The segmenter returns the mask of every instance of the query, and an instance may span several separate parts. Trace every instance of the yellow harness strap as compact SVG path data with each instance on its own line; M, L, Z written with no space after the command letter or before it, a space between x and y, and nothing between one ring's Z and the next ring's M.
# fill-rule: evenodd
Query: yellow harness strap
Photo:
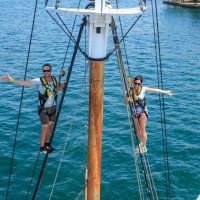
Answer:
M140 93L142 89L142 87L138 87L140 88L137 90L135 97L134 94L134 88L131 88L129 92L130 100L130 102L133 102L133 98L135 101L138 101Z
M42 77L41 80L43 85L44 85L46 89L46 93L49 97L51 95L51 91L48 83L44 77ZM50 77L52 78L55 92L57 92L57 82L55 77L54 76Z

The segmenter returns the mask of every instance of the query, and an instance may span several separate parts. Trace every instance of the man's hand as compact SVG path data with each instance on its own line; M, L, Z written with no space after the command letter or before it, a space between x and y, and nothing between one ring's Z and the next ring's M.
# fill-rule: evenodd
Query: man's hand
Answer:
M14 80L12 77L7 74L8 75L2 75L1 80L5 82L13 82Z
M64 90L63 89L65 86L65 84L59 84L58 87L58 91Z

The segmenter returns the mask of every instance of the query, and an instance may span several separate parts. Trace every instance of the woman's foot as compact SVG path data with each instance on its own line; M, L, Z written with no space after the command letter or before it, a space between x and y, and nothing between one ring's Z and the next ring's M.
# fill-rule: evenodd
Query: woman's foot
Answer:
M139 144L139 147L136 147L135 152L137 154L141 153L142 154L147 152L147 150L146 146L144 146L141 144Z

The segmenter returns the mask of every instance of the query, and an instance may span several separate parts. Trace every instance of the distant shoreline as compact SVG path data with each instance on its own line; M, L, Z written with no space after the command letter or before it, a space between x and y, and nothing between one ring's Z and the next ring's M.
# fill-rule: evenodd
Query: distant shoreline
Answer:
M196 2L195 4L195 1L188 1L184 2L172 0L166 1L164 0L163 3L165 4L177 6L189 8L200 9L200 2Z

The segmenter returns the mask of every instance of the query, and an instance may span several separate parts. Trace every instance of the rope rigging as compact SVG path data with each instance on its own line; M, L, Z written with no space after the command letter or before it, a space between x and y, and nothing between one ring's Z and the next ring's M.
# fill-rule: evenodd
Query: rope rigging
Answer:
M168 146L166 129L166 125L165 106L164 96L163 94L159 94L160 109L161 127L163 143L163 152L165 169L166 183L166 189L167 199L171 199L171 193L170 178L169 167L168 150ZM155 5L153 5L153 1L151 0L152 13L152 17L154 32L154 40L155 46L156 62L157 70L158 88L164 89L163 88L162 68L162 64L160 48L160 42L158 16L157 5L157 1L155 0Z
M59 164L57 170L53 185L51 191L50 195L49 196L49 200L52 198L53 193L57 179L63 159L65 151L67 146L68 138L70 134L71 130L74 120L77 111L79 100L80 102L80 96L81 98L83 87L84 89L85 88L85 106L85 112L86 114L86 80L87 72L89 67L89 63L87 64L85 58L85 68L84 79L80 88L79 96L78 96L76 105L73 113L72 122L71 121L67 137L66 138L62 153ZM84 191L86 187L86 181L85 184L84 188L80 191L75 199L78 200L84 193ZM83 117L85 118L84 123L85 124L84 127L85 130L84 143L86 143L86 125L86 115ZM86 155L86 151L84 147L84 163L86 163L86 159L85 161ZM85 51L86 49L86 27L85 29ZM86 170L86 166L84 169ZM84 87L83 86L84 83Z
M144 176L146 188L148 194L148 198L151 199L157 199L157 195L156 193L154 184L150 169L149 163L147 159L147 155L143 156L140 152L140 157L141 165ZM128 85L127 87L126 81L127 79L121 52L120 46L118 40L115 24L113 18L111 26L113 34L113 38L115 45L117 48L117 58L119 63L121 74L122 83L124 86L124 90L129 97ZM144 199L144 196L142 186L142 182L139 173L137 159L135 161L139 188L140 194L141 199ZM132 118L133 126L136 131L135 125L133 120L134 114L134 109L135 111L134 104L133 104L129 102L130 109ZM131 136L133 148L134 153L135 151L134 143L133 139L133 136ZM137 137L137 135L136 138L137 144L139 144ZM135 131L135 136L136 134L136 132ZM137 156L133 157L136 158L136 157Z
M28 199L28 197L31 187L35 172L36 172L36 169L40 153L39 151L38 154L34 168L31 179L28 190L27 194L26 199ZM69 45L71 41L71 37L68 42L68 43L65 54L62 67L61 70L62 73L62 70L65 75L64 67L68 52L69 48ZM78 16L75 16L74 22L72 27L72 31L73 33L75 23L76 21L76 17ZM60 74L58 82L60 85L61 77L62 77Z
M67 29L68 31L69 32L70 32L70 38L68 43L67 48L64 59L62 69L61 71L63 71L64 66L66 59L67 54L68 52L70 41L71 41L73 36L72 35L72 34L74 27L76 20L76 15L74 21L72 29L71 33L68 29ZM34 169L30 184L27 194L26 200L28 198L28 194L29 194L32 183L36 168L40 152L39 154L38 152L38 155ZM70 70L71 65L68 70L68 73L67 80L69 80L69 73L71 73ZM59 78L59 82L60 84L60 80L62 75L60 75ZM46 1L46 6L48 2L49 1ZM78 49L77 45L75 49ZM80 6L80 1L79 4L78 6ZM38 189L40 188L37 188L37 185L36 188ZM68 28L66 26L64 27ZM65 73L64 71L63 73Z
M72 33L74 29L74 27L76 20L77 15L76 14L74 21L71 33L69 30L69 28L68 30L66 26L65 26L66 28L70 34L70 38L68 43L67 48L64 59L62 69L61 71L63 71L64 66L66 59L69 47L70 41L71 41L73 36L72 37ZM31 180L27 195L26 199L27 197L28 199L28 194L29 194L32 183L36 168L39 156L40 153L38 153L38 155L35 166ZM61 75L59 77L59 82L60 84ZM45 5L49 4L48 3L48 1L47 1ZM79 4L78 6L80 6L80 1ZM69 70L68 72L71 70L67 69ZM63 73L65 73L64 71ZM69 77L68 78L69 80Z
M72 121L69 128L68 134L66 138L62 153L59 164L57 170L53 185L51 191L50 195L49 196L49 200L52 198L53 193L57 179L63 159L65 150L66 150L68 140L74 120L77 111L79 100L80 102L80 98L82 95L82 93L83 87L85 91L84 93L85 95L85 114L84 119L85 117L84 124L85 124L84 127L85 131L84 140L84 145L86 142L86 109L86 80L87 72L89 67L89 63L87 64L85 59L85 68L84 79L80 88L79 97L78 95L77 101L73 114ZM86 186L86 181L84 187L79 193L75 199L77 200L82 196L80 195L84 194L84 190ZM85 161L86 155L86 150L84 147L84 163L86 163L86 159ZM85 29L85 50L86 48L86 27ZM86 166L84 166L85 171L86 170ZM84 87L83 86L84 83Z
M64 22L58 13L56 13L56 14L63 25L66 29L67 31L64 30L64 29L53 16L47 9L46 11L49 15L55 22L63 31L70 39L74 44L78 44L77 43L74 37L71 32L65 24ZM85 56L85 58L89 59L89 57L82 49L79 45L77 47L81 53ZM80 7L80 2L81 0L79 1L79 5Z
M164 99L163 95L159 95L160 102L161 120L162 130L163 142L164 156L166 175L166 185L167 199L169 198L171 199L170 187L169 168L168 157L167 146L166 127L165 113L164 104ZM156 37L155 24L153 24L154 26L154 36L155 44L156 58L157 70L158 82L159 88L163 89L162 74L161 62L160 49L159 33L158 22L157 9L157 5L155 1L156 12L157 28L157 39ZM145 168L143 168L143 172L147 174L148 176L148 183L146 183L148 194L150 194L153 196L152 197L149 195L150 200L151 198L156 199L158 198L156 192L152 177L148 159L147 155L144 155L145 160L144 158L145 165L144 163ZM119 51L119 43L116 38L116 35L114 35L114 39L116 47L118 50ZM127 94L128 94L126 82L126 78L123 78L124 84L125 85L124 88L125 89ZM119 58L120 66L123 66L123 60L122 62ZM121 69L122 74L124 72L126 71L123 69ZM133 109L129 103L130 109L132 112L132 108ZM117 53L118 57L120 54L120 52ZM149 189L148 186L148 185L150 185ZM153 7L152 5L152 9L153 11ZM154 16L153 13L152 16ZM124 76L122 75L121 75L122 77ZM143 195L139 196L142 197L142 196Z
M15 134L13 150L12 155L10 170L8 182L6 195L6 199L8 199L8 196L10 187L10 183L13 167L14 158L16 146L17 138L18 134L19 124L21 113L22 104L23 100L24 92L24 85L22 88L20 103L18 114L16 129L16 133ZM26 76L28 68L28 64L30 55L31 44L33 36L33 33L35 21L37 8L38 0L35 1L35 6L33 20L32 25L30 38L29 42L28 53L27 57L25 70L24 75L24 80L26 80Z
M76 114L79 102L82 95L82 92L84 88L83 86L86 80L86 74L88 70L88 67L90 66L87 66L85 73L84 79L81 85L79 94L77 98L76 105L72 116L73 116L71 121L73 121L70 124L69 130L65 141L62 153L60 160L59 165L57 169L56 175L54 181L51 191L49 198L49 200L52 198L53 192L55 185L58 175L58 174L60 170L61 165L63 160L64 154L67 146L68 138L70 134L71 130ZM81 192L82 194L82 191Z
M88 141L86 141L88 137L87 138L88 126L89 121L86 115L87 114L89 113L86 98L87 98L86 94L87 88L87 73L86 75L87 69L89 65L89 61L87 67L87 61L85 58L85 86L84 84L85 90L85 94L84 98L85 102L84 109L85 109L84 112L85 113L84 118L84 145L85 143L84 148L84 164L85 180L85 197L87 194L87 181L88 177L87 162L87 147L86 142ZM85 28L85 52L87 48L86 40L87 42L87 34L89 31L90 30ZM87 119L87 123L86 121Z
M141 178L138 165L137 157L135 153L133 152L135 152L135 148L133 135L131 123L129 114L128 107L126 106L128 118L129 125L130 129L130 133L132 145L132 148L134 159L136 169L136 173L138 182L139 189L140 199L144 199L144 195L143 191L142 186ZM121 58L120 53L121 52L120 48L118 48L118 52L116 53L118 64L119 70L122 86L122 90L125 91L127 90L124 88L127 88L126 82L124 82L124 78L123 74L125 73L121 73L121 70L125 68L121 68L121 63L123 66L123 60L119 58ZM119 41L115 39L114 39L115 42ZM126 95L123 97L126 98Z
M49 15L56 23L63 31L71 40L74 44L75 45L77 43L74 37L70 31L65 25L64 22L63 22L58 14L57 15L64 25L67 30L68 31L64 30L64 29L53 16L47 9L46 11ZM78 49L82 51L81 52L83 51L80 49Z
M78 50L84 55L87 60L92 60L83 50L79 46L83 29L87 23L86 17L84 17L79 32L79 34L76 41L72 34L74 28L75 20L71 31L66 27L63 21L60 16L56 13L58 17L65 27L68 32L65 31L62 26L58 24L54 17L47 11L47 12L66 34L69 38L69 40L62 68L63 69L65 63L70 42L72 41L75 45L75 48L72 56L71 63L69 67L68 72L59 106L55 123L53 127L52 134L50 141L51 145L54 136L58 120L64 100L64 99L68 86L74 63L76 55ZM123 42L125 51L128 68L129 75L130 77L130 69L126 49L125 41L124 39L134 26L141 16L141 14L137 19L131 26L125 34L122 33L122 38L120 41L118 38L114 21L113 18L112 23L113 39L115 44L115 48L104 58L100 59L101 60L107 59L116 51L118 62L119 68L120 66L121 77L124 89L123 89L128 96L129 94L126 74L120 48L120 43ZM155 187L151 173L150 165L148 159L147 155L142 155L140 152L140 159L144 176L145 183L149 199L158 199L157 196ZM161 113L161 117L163 140L164 157L166 169L167 184L166 182L167 194L167 198L171 198L170 188L169 167L168 155L167 148L168 150L166 132L166 127L165 112ZM159 87L163 88L162 75L161 61L160 54L158 22L157 20L157 39L156 37L155 28L154 30L155 44L156 54L156 58L158 69L158 83ZM24 89L24 85L22 88L22 92L19 111L15 138L12 158L9 178L7 190L6 199L8 199L8 194L10 185L10 181L12 172L14 156L15 152L19 122L22 104ZM31 199L36 199L48 157L48 154L46 154L41 169L39 176L34 193L33 198ZM31 44L33 32L38 0L36 0L35 9L30 40L28 53L25 71L24 80L26 79L26 75L27 71ZM134 153L137 166L137 170L138 184L140 192L140 198L145 200L144 196L141 177L140 176L140 170L138 166L137 158ZM133 119L134 115L133 111L135 111L134 104L129 103L134 130L135 129ZM164 110L164 99L163 94L160 98L160 111ZM131 130L131 136L133 151L135 151L133 135ZM38 158L37 159L35 167L33 174L34 175L37 164ZM122 31L121 19L120 21L121 31ZM54 188L57 175L56 176L53 187ZM156 46L156 39L159 42ZM157 53L159 56L159 60L158 62ZM48 0L46 0L46 5L48 4ZM28 192L28 194L30 190L30 186ZM137 144L139 144L138 141L137 139ZM33 177L32 175L31 184ZM52 192L50 196L51 199ZM82 191L79 193L82 194ZM60 76L59 81L60 83Z
M40 154L40 152L38 152L38 153L34 167L34 168L31 178L30 182L26 196L26 200L28 200L29 192L30 192L33 180L36 170L39 158Z
M71 74L73 67L76 55L78 50L78 46L80 42L81 37L83 29L86 24L86 17L84 17L80 29L74 51L72 56L71 63L69 68L67 77L65 81L65 87L63 88L63 92L61 98L58 110L55 123L53 127L52 134L50 139L50 143L51 145L54 136L58 120L61 110L64 99L68 85ZM43 162L39 176L34 193L32 199L36 199L38 191L42 178L45 166L46 166L47 158L48 158L48 154L46 154L46 155Z
M71 42L71 38L70 36L68 43L66 51L63 62L62 69L63 71L65 63L67 56L69 48L70 42ZM76 15L74 20L72 28L71 33L73 33L74 28L77 16L78 15ZM59 82L60 84L61 77L60 75L59 78Z
M120 28L122 35L124 48L125 52L126 61L128 68L128 72L130 78L131 71L130 73L130 68L127 54L125 40L123 31L122 26L121 17L119 17ZM119 8L118 1L119 0L116 0L117 10Z

